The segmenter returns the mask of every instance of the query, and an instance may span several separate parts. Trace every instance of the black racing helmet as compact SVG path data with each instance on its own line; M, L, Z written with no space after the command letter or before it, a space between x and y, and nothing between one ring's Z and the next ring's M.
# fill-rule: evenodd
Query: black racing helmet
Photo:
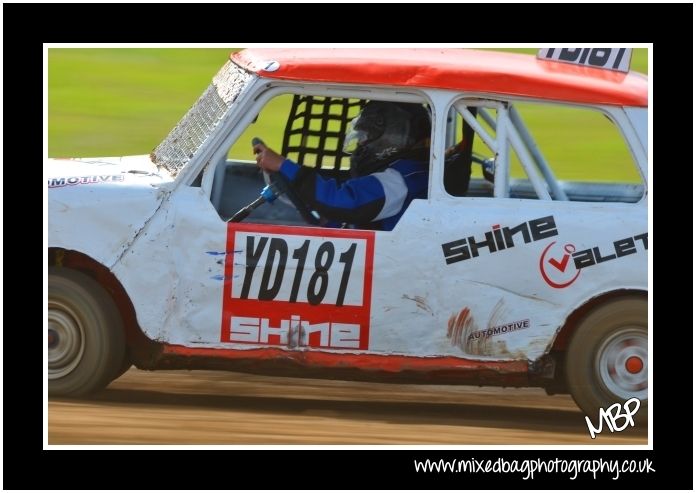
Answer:
M343 151L351 156L351 171L354 176L363 176L384 168L396 159L405 157L415 149L426 139L430 137L431 129L430 116L428 111L423 105L415 103L400 103L376 101L372 101L367 103L358 115L349 124L343 146Z

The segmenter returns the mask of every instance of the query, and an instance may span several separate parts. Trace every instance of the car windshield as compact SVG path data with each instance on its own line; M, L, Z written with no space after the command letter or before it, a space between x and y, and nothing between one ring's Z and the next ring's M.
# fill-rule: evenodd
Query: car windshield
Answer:
M229 60L216 75L208 88L168 135L150 155L152 161L160 168L165 168L172 176L176 176L181 169L189 162L216 128L223 117L253 76Z

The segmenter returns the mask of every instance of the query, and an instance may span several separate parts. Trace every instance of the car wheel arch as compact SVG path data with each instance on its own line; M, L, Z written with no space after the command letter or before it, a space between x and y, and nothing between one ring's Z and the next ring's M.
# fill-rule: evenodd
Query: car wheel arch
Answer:
M573 335L581 322L590 311L617 298L625 296L632 296L643 297L647 300L648 291L637 289L615 289L598 295L584 301L571 310L565 320L560 326L555 335L552 342L549 344L547 353L552 353L565 352Z
M64 267L79 271L94 279L100 286L104 288L114 302L123 322L123 330L126 343L126 356L130 362L139 368L150 368L153 355L159 353L159 344L147 337L138 323L134 307L129 295L117 277L105 266L90 256L78 251L54 247L48 249L48 267ZM125 360L124 365L120 370L119 375L125 371L129 366Z

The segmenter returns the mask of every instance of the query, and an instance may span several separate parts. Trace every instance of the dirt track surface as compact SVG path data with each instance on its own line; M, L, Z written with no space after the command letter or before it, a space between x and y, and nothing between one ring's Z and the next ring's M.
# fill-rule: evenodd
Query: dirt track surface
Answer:
M614 434L606 430L594 440L590 439L584 417L569 396L547 396L542 389L509 389L450 386L383 384L259 376L237 373L202 371L173 371L147 372L132 368L104 391L88 400L50 399L48 406L48 441L49 445L66 444L213 444L217 445L272 444L407 444L494 445L515 444L647 444L647 430L630 429Z

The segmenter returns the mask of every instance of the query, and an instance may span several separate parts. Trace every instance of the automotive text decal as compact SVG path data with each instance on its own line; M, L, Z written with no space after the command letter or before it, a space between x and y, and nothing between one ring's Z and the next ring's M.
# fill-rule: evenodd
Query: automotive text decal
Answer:
M482 338L486 339L495 336L529 328L530 326L530 319L524 319L488 328L488 329L471 332L467 337L467 341Z
M369 325L374 247L374 232L342 229L329 229L228 223L221 335L222 342L295 347L299 346L340 349L367 349L369 342Z
M78 176L54 178L48 180L48 188L55 188L67 186L92 183L115 182L125 181L123 175L94 175L92 176L86 176L76 177Z

